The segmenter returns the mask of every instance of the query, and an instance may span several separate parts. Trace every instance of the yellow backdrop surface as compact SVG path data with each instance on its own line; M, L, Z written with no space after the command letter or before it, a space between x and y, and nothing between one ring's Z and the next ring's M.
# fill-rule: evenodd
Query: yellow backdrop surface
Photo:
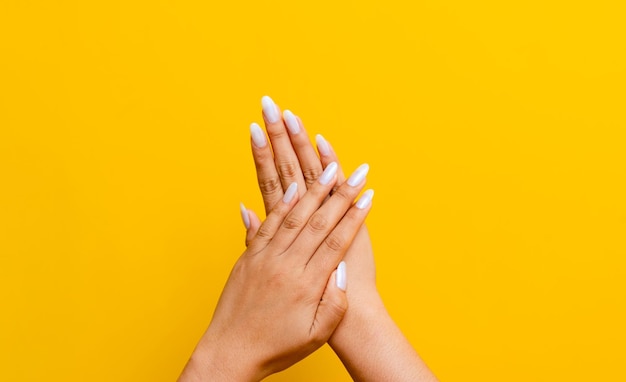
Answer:
M377 192L369 222L376 255L379 288L393 317L436 374L445 381L626 381L626 34L624 1L248 1L1 1L0 9L0 381L174 381L207 324L231 266L244 248L238 202L262 212L249 146L248 123L261 120L260 97L267 94L302 117L311 134L322 133L335 146L348 172L364 161L371 165L369 184ZM349 377L328 346L292 368L272 377L270 381L348 381Z

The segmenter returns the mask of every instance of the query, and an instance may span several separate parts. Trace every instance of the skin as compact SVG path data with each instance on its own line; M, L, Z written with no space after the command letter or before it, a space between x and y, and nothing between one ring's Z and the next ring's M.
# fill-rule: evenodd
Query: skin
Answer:
M339 287L335 270L368 214L371 204L359 208L352 203L366 182L351 187L347 182L336 188L337 174L332 174L327 184L316 181L300 196L297 192L291 200L277 199L263 224L252 211L246 210L249 225L246 238L247 248L234 266L215 310L211 323L194 351L178 381L258 381L299 361L328 341L347 309L347 299L344 290ZM328 199L329 194L334 187L336 192Z
M389 315L376 288L373 250L367 228L363 225L358 231L354 240L346 252L344 259L350 272L350 287L347 296L350 307L330 338L328 342L339 357L354 380L366 382L373 381L436 381L434 374L429 370ZM331 162L339 161L330 143L318 148L319 157L310 141L300 118L296 117L297 125L294 127L294 119L284 117L274 122L269 121L264 112L265 125L271 144L260 147L253 142L252 149L259 184L266 210L282 197L286 185L296 182L301 192L315 183L323 170ZM339 183L344 182L345 176L339 167L338 174Z

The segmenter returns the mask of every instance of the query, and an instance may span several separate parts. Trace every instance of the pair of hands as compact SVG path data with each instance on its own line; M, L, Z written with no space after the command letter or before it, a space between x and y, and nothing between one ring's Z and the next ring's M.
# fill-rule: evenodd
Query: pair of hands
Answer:
M211 324L202 338L179 380L247 381L260 380L299 361L328 341L333 345L333 337L348 329L340 324L349 303L362 304L369 298L376 298L374 264L369 236L363 223L371 207L373 191L367 190L355 204L355 199L364 187L368 166L363 164L346 180L333 149L320 135L316 136L319 157L308 138L301 120L289 111L282 112L268 96L262 99L264 122L270 140L256 123L251 125L252 150L267 216L263 224L254 212L242 206L242 218L247 229L246 240L247 249L235 264L215 311ZM350 273L350 287L347 292L347 269Z

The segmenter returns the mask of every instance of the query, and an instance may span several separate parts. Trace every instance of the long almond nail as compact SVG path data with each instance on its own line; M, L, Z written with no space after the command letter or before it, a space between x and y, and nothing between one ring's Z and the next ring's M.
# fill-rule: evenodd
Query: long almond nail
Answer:
M289 110L285 110L283 113L283 118L291 134L297 134L300 132L300 128L296 116Z
M321 134L317 134L316 137L316 143L318 150L319 154L325 156L329 156L331 153L329 144Z
M319 178L319 182L324 185L328 184L333 178L335 175L337 171L337 163L335 162L331 162L326 168L323 173Z
M283 202L287 204L289 204L296 194L297 192L297 184L298 183L294 182L290 184L283 197Z
M346 291L347 284L346 263L342 260L337 267L336 278L336 284L338 288L344 291Z
M253 143L259 148L265 147L267 145L267 141L265 135L263 131L257 123L252 123L250 126L250 131Z
M266 118L269 123L273 123L277 122L280 118L277 107L274 101L268 96L262 96L262 106L263 112Z
M241 204L240 202L240 209L241 215L245 228L248 229L250 228L250 220L248 211L242 202Z
M363 193L363 194L358 200L356 204L356 207L360 209L364 209L368 207L371 203L374 195L374 190L370 189Z
M349 178L347 182L351 187L355 187L359 185L365 178L369 170L369 165L367 164L363 164L357 168Z

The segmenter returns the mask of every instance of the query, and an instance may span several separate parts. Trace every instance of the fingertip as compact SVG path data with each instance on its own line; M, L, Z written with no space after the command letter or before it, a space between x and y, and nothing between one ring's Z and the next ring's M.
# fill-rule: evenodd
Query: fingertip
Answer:
M335 276L336 287L345 292L347 288L347 280L346 265L345 261L341 261L338 266L336 271L334 272Z
M250 126L250 132L253 143L257 148L262 148L266 146L267 144L267 139L264 132L258 124L253 122Z
M249 244L256 235L261 225L261 222L259 218L253 210L247 210L248 215L250 224L249 228L247 229L245 242L247 247Z
M292 182L285 192L284 196L283 197L283 203L288 204L290 204L293 199L298 195L298 186L297 182Z
M250 227L250 223L251 224L249 213L247 209L241 201L240 204L240 212L243 223L247 231Z
M316 145L319 153L322 158L323 155L327 157L331 155L330 147L328 143L324 137L320 134L317 134L315 140L316 138Z

